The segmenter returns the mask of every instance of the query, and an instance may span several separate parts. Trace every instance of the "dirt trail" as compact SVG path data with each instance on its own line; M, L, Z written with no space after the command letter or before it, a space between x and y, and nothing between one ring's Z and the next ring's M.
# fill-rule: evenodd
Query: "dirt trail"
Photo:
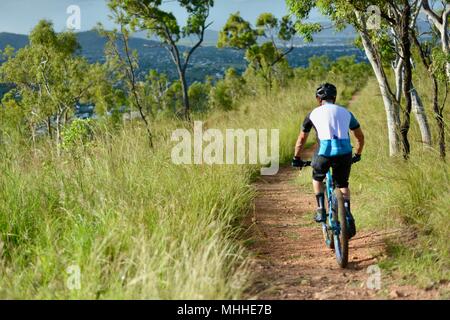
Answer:
M382 289L378 291L368 289L367 284L369 276L368 267L376 264L384 249L384 238L388 234L360 232L350 243L349 267L342 270L335 261L334 252L324 246L321 229L312 219L316 206L313 193L303 194L293 182L299 172L287 167L281 169L278 175L262 177L255 185L258 191L250 231L254 240L250 248L257 254L254 263L256 282L248 294L250 298L267 299L411 299L432 299L437 297L438 292L434 290L419 290L412 287L395 285L398 281L382 274Z

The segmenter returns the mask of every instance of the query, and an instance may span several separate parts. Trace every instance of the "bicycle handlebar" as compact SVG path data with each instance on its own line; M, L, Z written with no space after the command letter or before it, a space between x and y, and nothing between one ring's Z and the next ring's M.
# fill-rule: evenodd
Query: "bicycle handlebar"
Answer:
M312 165L312 161L304 161L304 163L302 167L308 167Z
M299 168L303 168L312 166L312 161L304 161L303 164L304 165L301 167ZM352 162L352 165L356 163L354 162Z

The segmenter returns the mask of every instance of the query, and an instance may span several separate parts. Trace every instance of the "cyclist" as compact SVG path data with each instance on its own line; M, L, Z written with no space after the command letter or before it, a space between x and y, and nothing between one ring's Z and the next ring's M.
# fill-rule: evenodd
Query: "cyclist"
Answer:
M319 142L319 146L316 151L312 162L313 174L313 186L316 197L318 207L314 220L318 223L326 222L325 198L323 181L331 166L333 169L333 175L336 187L340 188L344 198L344 204L350 216L349 234L349 238L353 237L356 233L356 229L354 220L350 210L350 201L349 178L352 164L361 160L361 156L364 146L364 135L359 123L352 113L345 108L336 104L337 89L333 84L325 83L320 85L316 92L316 97L319 107L315 108L305 119L295 147L295 156L292 162L292 166L297 167L302 167L306 164L301 160L301 155L310 132L313 127L315 128ZM349 133L350 129L353 133L358 143L356 150L356 154L352 157L352 147Z

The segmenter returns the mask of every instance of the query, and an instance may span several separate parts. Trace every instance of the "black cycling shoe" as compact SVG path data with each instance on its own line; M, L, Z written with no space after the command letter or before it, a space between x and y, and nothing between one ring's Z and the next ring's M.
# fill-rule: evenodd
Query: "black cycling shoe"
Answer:
M356 234L356 226L355 221L351 213L350 212L347 216L348 235L348 237L349 239L353 238Z
M321 208L319 208L316 210L316 214L314 218L315 222L320 223L325 223L327 217L325 209Z

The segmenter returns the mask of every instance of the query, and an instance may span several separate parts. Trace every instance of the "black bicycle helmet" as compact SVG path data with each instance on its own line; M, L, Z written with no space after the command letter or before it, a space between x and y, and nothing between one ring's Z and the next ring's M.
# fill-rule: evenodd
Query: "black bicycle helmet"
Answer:
M336 98L337 94L337 90L335 86L332 84L328 83L324 83L319 86L316 91L316 97L320 98L322 100L326 100L331 99L329 100Z

